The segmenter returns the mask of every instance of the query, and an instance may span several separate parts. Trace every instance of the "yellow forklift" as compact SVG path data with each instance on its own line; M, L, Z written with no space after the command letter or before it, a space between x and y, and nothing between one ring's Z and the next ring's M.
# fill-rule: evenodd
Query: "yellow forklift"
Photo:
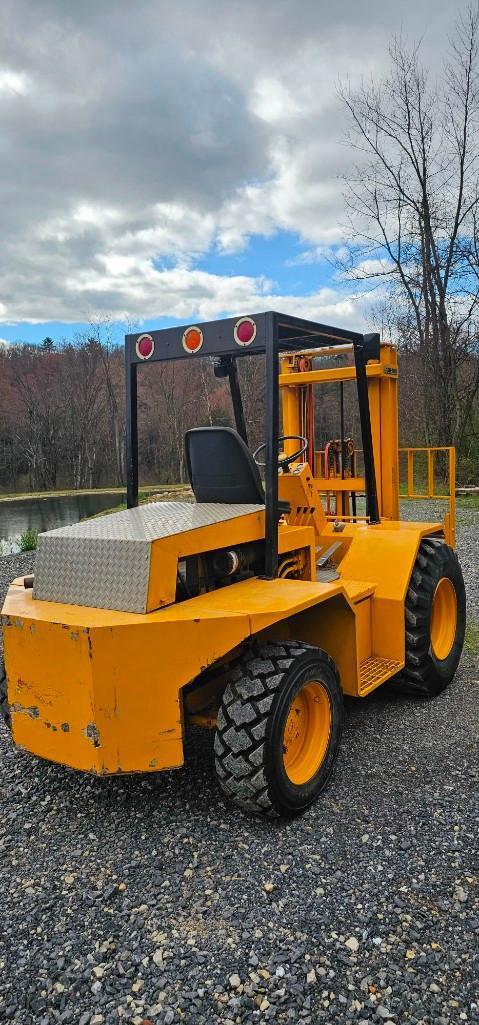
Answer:
M399 516L397 393L397 354L375 334L365 335L271 312L126 336L127 510L40 534L34 578L19 578L11 584L3 609L5 668L0 697L15 745L38 756L95 774L157 772L182 766L185 725L191 723L214 730L215 769L225 796L246 810L271 816L295 816L308 807L328 782L338 753L343 719L343 693L361 699L388 680L396 689L423 697L437 696L452 680L461 655L465 626L465 590L454 546L454 508L442 522L401 522ZM137 374L155 362L206 358L217 376L229 381L236 428L200 427L186 432L186 461L195 502L153 502L138 506ZM320 451L315 448L315 386L338 381L344 427L343 385L354 381L360 421L360 452L343 431ZM249 448L237 366L238 359L264 356L266 380L265 441L253 455ZM331 365L317 367L325 355Z

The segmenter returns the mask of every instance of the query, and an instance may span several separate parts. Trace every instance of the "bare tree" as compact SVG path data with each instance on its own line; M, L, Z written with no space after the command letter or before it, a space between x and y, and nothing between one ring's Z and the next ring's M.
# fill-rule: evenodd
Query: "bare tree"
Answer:
M265 392L266 388L265 381L265 362L264 357L252 359L248 357L237 359L239 379L243 402L249 445L252 450L265 440Z
M75 344L67 344L62 347L62 364L64 385L65 411L65 454L71 467L72 482L75 488L95 487L97 483L102 461L101 456L105 441L103 403L104 391L102 385L102 354L101 347L95 340L78 337Z
M201 369L201 361L190 361L186 359L175 364L164 362L153 364L145 372L139 374L138 388L139 404L139 429L142 457L148 469L154 470L157 478L169 482L184 482L186 478L184 435L188 428L213 421L213 396L207 381L207 374L210 369L213 384L214 380L211 368Z
M123 379L124 367L122 351L115 340L113 327L109 319L105 317L103 321L92 322L92 337L98 344L103 370L110 427L110 433L114 449L116 473L116 482L120 485L124 485L125 475L124 427L124 383Z
M64 418L64 405L61 380L61 358L57 353L23 345L15 349L10 356L10 368L12 387L15 393L19 414L15 429L18 442L21 446L28 470L30 488L54 489L57 485L57 480L61 457L61 449Z
M388 76L379 82L373 80L354 91L344 84L339 93L350 114L349 142L358 155L356 165L349 174L346 195L352 236L360 241L352 248L348 271L353 277L382 283L382 293L388 297L397 336L419 355L424 436L430 444L462 443L479 389L477 318L479 295L479 8L470 6L460 18L441 77L434 84L421 64L420 45L409 49L401 38L394 40L390 51L392 68Z

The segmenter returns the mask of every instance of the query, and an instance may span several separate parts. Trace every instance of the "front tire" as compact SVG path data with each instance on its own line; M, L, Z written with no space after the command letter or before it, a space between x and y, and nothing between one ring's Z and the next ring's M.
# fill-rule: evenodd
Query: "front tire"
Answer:
M3 662L0 658L0 717L5 723L8 729L11 730L11 716L7 693L7 679L5 667Z
M406 634L405 667L401 674L390 682L393 689L402 693L431 698L441 693L453 679L461 656L464 640L466 620L466 602L464 582L459 560L454 550L439 538L425 538L421 543L407 592L405 604Z
M272 817L298 815L311 804L328 783L338 754L343 722L343 698L335 663L324 651L301 642L284 641L254 647L241 658L233 669L231 682L226 687L218 717L214 746L216 771L221 788L228 798L247 811Z

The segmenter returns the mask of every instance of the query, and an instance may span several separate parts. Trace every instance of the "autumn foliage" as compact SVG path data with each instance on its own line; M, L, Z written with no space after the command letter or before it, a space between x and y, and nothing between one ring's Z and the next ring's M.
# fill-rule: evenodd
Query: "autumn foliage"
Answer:
M41 346L16 345L0 350L0 490L5 492L123 486L125 482L124 428L124 365L122 346L89 337L81 337L57 346L48 340ZM234 425L228 385L215 377L211 359L181 360L174 362L145 364L139 370L139 474L141 483L179 483L185 481L184 434L189 428L201 425ZM404 348L400 351L399 408L400 443L404 446L425 444L418 354ZM238 359L238 366L250 447L254 448L264 440L264 370L262 357ZM315 390L315 447L323 449L327 441L340 436L339 385L335 382ZM467 432L458 453L458 477L465 483L477 483L477 419L471 412ZM360 447L359 415L354 381L344 385L345 432Z
M0 351L0 489L4 491L49 490L64 487L79 489L124 484L124 365L122 348L86 337L56 347L48 340L41 346L15 345ZM215 378L210 361L183 362L149 365L139 371L139 444L140 478L143 482L182 482L185 478L184 451L184 433L190 427L202 424L232 424L232 412L227 385ZM242 368L245 410L252 442L258 444L262 437L261 419L263 379L260 366Z

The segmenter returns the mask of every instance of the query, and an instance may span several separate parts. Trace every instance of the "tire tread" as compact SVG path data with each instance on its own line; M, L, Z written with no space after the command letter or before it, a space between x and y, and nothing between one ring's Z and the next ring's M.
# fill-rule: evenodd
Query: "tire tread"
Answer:
M0 658L0 716L3 720L9 729L11 729L11 715L7 692L7 679L6 672L3 660Z
M438 695L447 685L449 681L439 679L430 652L430 610L431 599L438 577L451 574L451 561L462 576L459 560L456 553L442 538L424 538L421 543L411 577L405 601L406 642L405 649L405 666L401 673L390 681L390 686L397 692L414 696L429 698Z
M264 769L265 739L269 712L282 683L285 674L298 656L318 649L306 643L293 641L252 646L236 665L224 692L222 705L218 717L214 747L216 772L220 786L227 797L246 811L272 818L280 817L269 795L268 782ZM333 661L321 650L322 657L326 658L335 673L336 669Z

